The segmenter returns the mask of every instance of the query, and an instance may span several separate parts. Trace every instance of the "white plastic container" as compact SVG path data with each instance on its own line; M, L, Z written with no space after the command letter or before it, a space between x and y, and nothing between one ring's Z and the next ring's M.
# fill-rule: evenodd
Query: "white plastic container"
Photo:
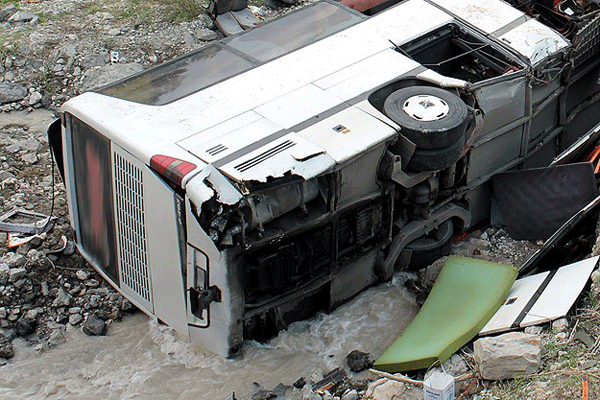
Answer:
M454 378L450 375L440 371L434 371L424 382L424 400L455 400L455 383Z

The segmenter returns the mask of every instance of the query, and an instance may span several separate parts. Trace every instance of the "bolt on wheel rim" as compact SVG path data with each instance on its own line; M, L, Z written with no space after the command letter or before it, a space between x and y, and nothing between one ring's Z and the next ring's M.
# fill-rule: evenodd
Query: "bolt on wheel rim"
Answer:
M417 95L406 100L402 108L404 112L414 119L421 121L436 121L445 117L449 112L449 106L444 100L438 97L430 95Z

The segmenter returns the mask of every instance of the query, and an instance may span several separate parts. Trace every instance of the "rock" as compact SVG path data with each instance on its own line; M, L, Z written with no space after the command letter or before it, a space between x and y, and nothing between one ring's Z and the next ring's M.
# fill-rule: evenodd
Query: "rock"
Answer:
M134 305L129 301L125 299L121 302L120 308L122 312L127 313L131 313L135 312L136 309ZM304 378L299 378L302 379Z
M442 370L448 374L452 375L453 377L457 377L467 373L469 369L467 364L463 357L457 354L453 354L443 365L443 369Z
M591 294L595 297L599 297L600 295L600 269L595 269L597 270L594 270L591 276L592 283L590 289ZM595 247L598 246L598 250L593 253L600 254L600 237L599 237L595 246Z
M190 46L194 45L196 41L194 37L190 32L186 31L183 34L183 40L186 45Z
M122 64L109 64L94 70L89 70L82 83L81 92L96 88L101 87L124 78L131 75L142 71L143 67L138 63L130 63Z
M517 332L513 332L495 337L488 337L480 339L474 342L474 356L481 375L484 379L491 380L499 380L510 379L535 373L539 368L541 357L542 344L539 336Z
M48 284L46 281L42 281L40 285L41 289L41 292L43 296L48 296L49 294L49 289Z
M543 332L543 327L539 326L529 326L524 329L524 333L528 334L537 335L541 335Z
M21 336L22 337L27 336L31 334L36 331L37 325L37 318L31 318L26 315L26 316L21 317L18 321L16 325L16 332L17 336Z
M78 270L76 273L76 277L80 280L84 281L85 280L88 278L88 273L86 271L82 270Z
M108 33L109 36L117 36L121 34L121 30L117 28L113 28L109 30Z
M580 362L581 369L588 369L593 368L597 366L599 362L598 360L587 360Z
M552 322L552 328L556 333L564 332L568 329L569 325L569 321L565 318L561 318Z
M16 176L10 172L8 171L0 171L0 182L1 182L7 179L12 178L16 178Z
M69 316L69 323L72 325L76 325L80 323L83 319L82 315L80 314L73 314Z
M27 164L35 164L38 162L38 158L36 154L34 153L28 153L26 154L25 154L21 157L22 161L26 163Z
M435 282L445 263L447 257L442 257L433 263L429 266L418 271L419 281L421 288L425 293L429 293Z
M358 350L354 350L348 354L346 358L347 363L351 371L356 372L360 372L371 367L373 364L373 360L371 354L367 353Z
M6 307L0 307L0 319L6 319L8 315L8 313Z
M40 18L35 15L35 14L23 11L17 11L16 13L11 16L8 20L8 22L15 23L22 23L29 22L35 19L36 18Z
M59 325L59 326L54 329L53 329L48 338L48 345L51 346L55 346L65 341L64 329L64 325Z
M62 288L60 288L55 299L52 304L54 308L55 307L68 306L71 304L72 297Z
M410 388L404 383L384 378L385 379L380 379L370 384L366 392L365 398L369 399L384 400L423 400L423 393L422 389L410 387Z
M90 68L98 66L103 66L110 61L109 52L101 52L98 54L89 54L83 57L81 64L84 68Z
M7 264L9 268L16 268L21 266L25 264L26 263L26 259L23 255L16 253L8 252L4 257L0 258L0 262Z
M348 391L342 396L341 400L358 400L358 392L354 389Z
M273 394L274 393L278 396L286 397L285 396L285 394L288 389L288 386L284 385L283 383L279 383L273 390Z
M94 314L90 314L86 320L83 327L83 332L90 336L101 336L105 335L107 330L106 325L104 321Z
M0 358L11 359L14 355L14 353L12 344L8 338L4 333L0 331Z
M63 253L65 256L69 256L74 254L76 250L76 247L73 241L69 240L68 240L65 247L63 251Z
M24 268L20 267L21 268L11 268L9 271L9 282L16 282L25 277L28 271Z
M9 4L5 7L0 10L0 22L5 22L18 11L15 5L11 3L12 4Z
M293 386L299 389L302 389L306 384L306 379L303 377L302 377L297 380L297 381L293 383Z
M311 386L309 385L305 385L301 390L301 396L302 400L322 400L322 397L317 393L313 392Z
M252 395L251 400L267 400L274 399L278 396L272 391L268 390L261 390Z
M35 91L29 95L28 103L31 107L32 106L39 103L42 99L43 96L39 93L39 92Z
M213 41L217 39L219 35L215 32L209 29L205 28L201 28L196 32L196 36L198 40L205 41Z
M558 342L562 343L567 341L568 337L567 333L565 332L558 332L555 337Z

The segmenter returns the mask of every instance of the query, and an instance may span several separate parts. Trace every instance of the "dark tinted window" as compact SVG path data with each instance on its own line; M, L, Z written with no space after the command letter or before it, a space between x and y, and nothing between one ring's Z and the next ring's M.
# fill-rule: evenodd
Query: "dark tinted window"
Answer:
M99 90L99 93L127 100L150 105L164 105L189 95L202 89L248 70L256 66L331 35L357 23L366 18L359 14L332 3L323 2L311 5L241 34L224 40L220 43L203 48Z
M115 282L119 281L116 267L117 263L113 205L110 141L86 124L70 116L67 116L71 129L74 181L77 208L76 212L79 226L78 239L79 243L98 268L102 268Z
M312 7L308 7L279 19L275 20L264 26L247 32L244 34L224 40L225 44L260 61L265 62L329 36L361 21L363 18L329 3L316 3Z
M123 99L145 104L162 105L186 96L210 85L249 69L254 66L251 62L217 45L213 45L199 50L173 61L151 69L119 83L110 86L100 91L101 93Z

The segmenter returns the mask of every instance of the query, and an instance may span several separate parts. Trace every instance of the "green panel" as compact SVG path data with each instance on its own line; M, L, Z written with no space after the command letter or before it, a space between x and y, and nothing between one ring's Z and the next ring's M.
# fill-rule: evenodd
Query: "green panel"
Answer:
M391 373L428 368L435 364L443 362L478 333L503 303L513 284L518 272L516 267L497 263L457 256L449 256L429 296L416 317L406 329L375 363L374 368Z

